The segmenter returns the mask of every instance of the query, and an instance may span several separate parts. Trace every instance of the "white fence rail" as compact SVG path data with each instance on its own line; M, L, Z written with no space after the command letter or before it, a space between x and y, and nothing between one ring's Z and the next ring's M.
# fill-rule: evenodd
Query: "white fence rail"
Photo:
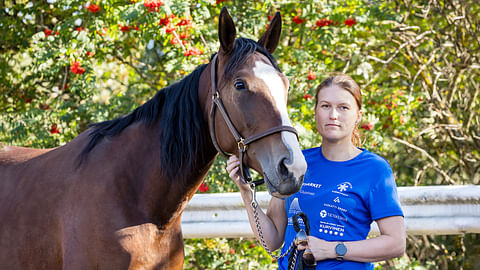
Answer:
M473 185L469 186L435 186L413 187L399 187L398 191L405 217L407 233L416 235L425 234L434 234L439 235L469 233L480 233L480 186ZM218 237L237 238L242 237L249 238L253 237L244 205L239 193L218 193L216 194L196 194L188 204L183 214L182 221L183 234L185 238L203 238ZM256 197L260 206L265 210L271 197L267 192L259 192ZM372 227L372 234L379 233L375 223Z

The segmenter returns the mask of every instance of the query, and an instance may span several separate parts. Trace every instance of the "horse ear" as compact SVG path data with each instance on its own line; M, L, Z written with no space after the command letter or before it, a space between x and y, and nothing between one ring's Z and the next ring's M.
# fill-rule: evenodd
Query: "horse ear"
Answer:
M221 48L226 54L228 54L232 52L234 48L235 44L236 30L234 23L226 7L223 7L220 14L219 21L219 29L218 29Z
M272 54L274 52L278 45L281 33L282 24L281 17L279 12L276 12L276 13L269 26L267 30L262 36L259 40L258 43L264 47L265 48Z

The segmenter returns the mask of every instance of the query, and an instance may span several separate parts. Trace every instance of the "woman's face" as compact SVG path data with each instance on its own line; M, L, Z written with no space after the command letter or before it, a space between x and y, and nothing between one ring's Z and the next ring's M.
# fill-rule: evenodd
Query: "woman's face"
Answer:
M327 141L332 143L345 142L351 142L352 133L357 123L361 117L361 113L353 96L346 90L336 85L334 85L321 89L318 95L317 105L315 114L315 118L318 130L322 137L323 141Z

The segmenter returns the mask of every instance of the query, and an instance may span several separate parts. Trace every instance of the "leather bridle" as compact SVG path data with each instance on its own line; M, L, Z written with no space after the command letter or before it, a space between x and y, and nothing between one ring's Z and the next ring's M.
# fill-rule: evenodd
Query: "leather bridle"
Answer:
M255 134L247 138L243 138L233 124L224 106L219 93L216 88L216 77L217 55L215 55L211 62L211 77L212 99L212 103L210 113L210 123L209 128L212 141L217 151L227 158L231 155L222 150L217 140L215 132L215 114L217 106L230 131L234 137L237 143L239 153L240 167L240 171L243 178L246 182L254 186L262 184L265 181L262 179L253 181L248 168L243 162L244 156L250 143L254 142L273 134L285 131L294 133L298 140L298 135L296 131L293 127L284 125L271 128L257 134Z

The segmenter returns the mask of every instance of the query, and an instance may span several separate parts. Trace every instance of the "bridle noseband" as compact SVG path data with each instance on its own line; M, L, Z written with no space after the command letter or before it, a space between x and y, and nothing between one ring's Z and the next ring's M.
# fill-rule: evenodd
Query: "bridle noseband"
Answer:
M298 135L296 131L293 127L284 125L271 128L247 138L243 138L233 124L224 106L219 93L216 88L216 77L217 55L215 55L211 62L211 76L212 98L212 103L210 113L210 123L209 128L212 141L217 151L227 158L231 155L222 150L217 140L215 132L215 115L217 106L230 131L236 140L239 153L240 167L240 171L243 178L246 182L254 186L262 184L265 181L262 179L254 181L253 182L248 167L244 165L243 160L249 144L268 136L279 132L286 131L294 133L298 140Z

